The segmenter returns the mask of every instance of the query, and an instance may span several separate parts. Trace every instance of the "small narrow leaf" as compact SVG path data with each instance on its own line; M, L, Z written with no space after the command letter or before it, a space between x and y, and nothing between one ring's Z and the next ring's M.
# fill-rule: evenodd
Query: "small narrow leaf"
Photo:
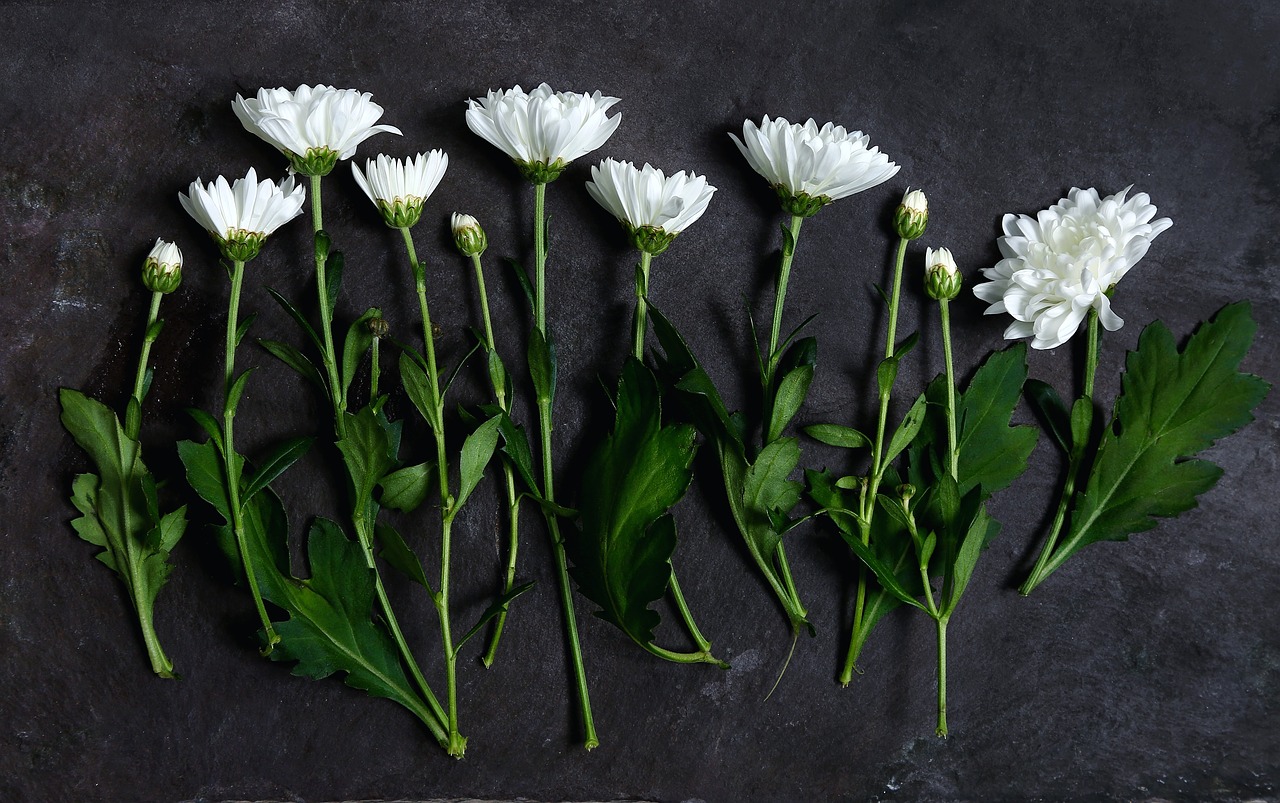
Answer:
M327 309L331 317L336 305L337 297L340 290L344 269L344 257L342 251L332 251L326 263L326 291Z
M321 389L325 389L326 385L325 381L312 362L293 346L280 341L259 339L258 344L268 352L290 367L301 376Z
M308 338L318 351L323 352L323 344L320 338L302 313L290 302L274 289L267 287L267 291L277 303L286 311Z
M820 424L808 426L804 430L805 434L825 444L845 448L858 448L869 447L871 443L869 438L857 430L849 427L835 424Z
M208 413L197 408L186 408L186 411L193 419L208 435L220 454L224 451L221 425Z
M462 508L468 498L480 482L496 447L499 435L498 428L501 421L501 416L494 416L482 424L468 436L462 447L459 466L460 485L456 501L453 507L453 513Z
M427 589L429 593L433 593L420 559L404 540L398 531L386 524L380 523L375 526L375 535L382 548L379 554L387 563L410 579Z
M1064 453L1071 453L1071 443L1070 415L1061 397L1051 385L1037 379L1027 379L1024 385L1024 392L1029 403L1041 418L1050 434Z
M224 415L233 415L237 409L246 386L248 379L257 368L250 368L241 374L232 383L228 390L224 405Z
M814 375L813 365L801 365L785 375L779 385L772 409L772 413L767 432L766 440L770 442L777 440L802 406L807 394Z
M372 344L373 336L368 327L369 320L382 314L377 308L370 308L352 323L348 329L343 345L342 368L342 394L345 398L354 379L355 375L364 356L369 350Z
M481 615L475 624L455 643L454 656L458 654L465 643L478 633L490 621L506 610L512 601L535 586L532 581L524 584L514 587L497 598Z
M415 465L407 466L384 476L378 484L382 491L380 503L383 507L399 510L405 512L412 512L425 500L432 486L432 477L435 467L434 462L428 461Z
M556 380L556 360L554 343L544 338L540 330L534 329L530 334L527 357L530 375L538 402L550 404L554 400Z
M889 446L885 453L884 464L888 465L910 444L922 427L927 410L926 394L921 394L916 400L905 416L891 437Z
M242 341L245 335L256 319L257 315L255 312L246 316L240 321L235 334L234 344L238 346Z
M307 452L315 439L310 437L296 437L287 440L273 448L261 462L260 467L252 476L241 496L241 502L245 502L266 487L291 466Z

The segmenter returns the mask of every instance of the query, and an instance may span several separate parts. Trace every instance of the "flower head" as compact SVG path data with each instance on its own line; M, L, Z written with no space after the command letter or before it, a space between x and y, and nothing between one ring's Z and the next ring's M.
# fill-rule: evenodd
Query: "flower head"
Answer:
M777 192L787 213L804 217L812 216L824 205L880 184L896 174L899 168L876 148L868 148L869 137L858 131L850 133L843 127L829 122L819 128L812 118L803 124L791 124L784 118L771 119L766 115L759 127L751 120L744 121L742 138L729 134L753 169L765 178Z
M623 224L637 248L653 255L662 253L676 236L703 215L716 188L708 184L705 177L681 171L668 177L647 163L642 169L629 162L607 158L591 169L592 179L586 183L588 194Z
M620 113L608 118L606 111L620 100L602 95L599 91L592 94L555 92L545 82L528 94L520 86L504 91L489 91L484 99L468 100L466 119L469 128L512 158L523 175L535 184L548 183L558 177L568 163L602 146L620 124Z
M152 292L171 293L180 286L182 278L182 253L176 244L158 238L145 260L142 271L143 285Z
M926 290L931 299L942 301L954 299L959 293L962 286L962 278L952 254L948 248L931 249L927 247L925 260L926 272Z
M367 160L363 173L355 162L351 167L356 182L380 211L386 224L393 228L409 228L419 221L425 201L438 186L448 166L448 155L439 149L404 160L393 159L381 154L374 159Z
M380 132L400 134L400 129L386 125L374 125L383 113L383 108L372 101L370 93L361 93L354 89L339 90L331 86L319 85L312 87L304 84L292 92L284 88L260 89L254 98L245 99L238 94L232 105L235 113L246 129L278 148L288 157L294 170L309 176L327 175L339 160L349 159L364 140Z
M471 215L454 212L451 218L451 228L455 244L458 249L464 256L473 257L482 255L487 248L487 236L477 219Z
M1090 309L1096 310L1101 324L1111 332L1123 326L1123 320L1112 311L1108 293L1146 253L1153 239L1173 224L1169 218L1154 219L1157 210L1145 192L1126 199L1130 187L1116 195L1100 198L1097 190L1073 188L1066 198L1035 216L1006 214L1001 224L1005 235L997 240L1003 259L982 273L989 281L974 287L975 296L991 304L985 314L1009 313L1014 319L1003 335L1008 339L1032 337L1031 347L1050 350L1064 343L1076 332Z
M923 233L927 224L928 214L927 199L923 191L909 189L895 212L894 219L895 230L900 238L910 240L919 238Z
M236 180L232 186L222 175L206 186L198 179L191 184L187 194L178 193L181 205L216 241L225 257L234 261L249 261L255 257L266 237L300 213L305 199L305 190L290 177L277 186L272 180L258 181L255 170L251 168L245 178Z

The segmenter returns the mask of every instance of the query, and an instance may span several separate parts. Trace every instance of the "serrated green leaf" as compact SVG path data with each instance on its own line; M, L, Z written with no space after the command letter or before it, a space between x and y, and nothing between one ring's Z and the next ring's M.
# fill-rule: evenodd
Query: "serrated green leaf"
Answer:
M420 559L404 540L398 531L386 524L380 523L375 526L375 534L382 548L379 554L387 563L410 579L424 587L430 593L434 595Z
M1223 470L1208 461L1191 459L1219 439L1231 434L1253 420L1252 411L1268 393L1269 385L1260 378L1237 370L1251 345L1255 329L1247 301L1226 306L1208 322L1200 326L1180 351L1170 331L1159 321L1148 326L1140 336L1137 350L1129 353L1112 424L1104 433L1087 483L1072 512L1069 532L1052 555L1042 576L1046 576L1083 547L1101 540L1126 540L1128 535L1156 527L1155 517L1171 517L1196 506L1198 496L1213 487Z
M322 389L326 388L326 383L312 362L304 355L294 347L284 342L264 339L258 339L258 344L268 352L287 365L305 379Z
M470 495L479 484L496 448L499 436L498 427L501 422L501 416L494 416L482 424L465 439L461 452L459 466L459 491L451 512L454 514L464 506Z
M871 446L870 439L859 431L850 427L834 424L817 424L804 428L805 434L825 444L845 448L862 448Z
M478 633L490 621L505 611L513 600L534 587L533 581L514 587L498 597L481 615L475 624L455 643L454 656L458 654L465 643Z
M1036 429L1028 425L1012 426L1012 417L1022 392L1027 372L1025 343L1019 343L1007 349L991 354L978 369L962 395L957 398L959 495L964 496L976 487L981 487L985 496L1007 487L1025 471L1028 460L1038 440Z
M370 308L352 323L348 329L343 346L342 369L342 394L345 398L354 379L355 375L364 356L370 349L373 341L373 336L368 327L368 320L381 315L380 310L376 308Z
M380 504L384 507L407 512L411 512L421 505L432 487L432 479L435 468L434 462L429 461L418 464L404 467L384 476L378 483L382 490Z
M289 583L281 603L291 618L275 625L282 642L271 653L272 660L296 662L292 674L317 679L344 671L347 685L366 691L369 695L394 700L428 723L438 723L407 678L390 635L373 621L374 585L373 572L365 565L360 545L348 540L334 522L319 518L311 529L307 544L311 578Z
M651 644L660 616L648 607L665 594L671 575L670 559L676 545L675 525L667 511L682 498L692 478L692 462L696 449L692 425L661 425L661 402L656 379L639 360L628 358L619 381L614 429L588 460L580 495L581 531L565 541L574 566L571 571L583 594L602 608L596 615L618 627L640 645Z

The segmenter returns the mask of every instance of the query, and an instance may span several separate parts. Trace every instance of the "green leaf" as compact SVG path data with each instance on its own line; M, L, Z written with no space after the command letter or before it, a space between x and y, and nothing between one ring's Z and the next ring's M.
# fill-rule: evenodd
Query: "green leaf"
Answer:
M224 450L222 429L219 422L210 414L197 408L186 408L186 411L193 419L209 436L211 441L215 446L220 455Z
M181 460L184 465L188 484L200 497L215 508L225 521L230 522L232 518L224 467L222 458L212 440L202 443L185 440L177 443L177 449Z
M991 354L977 370L965 391L957 400L959 458L958 463L959 495L963 496L976 487L981 487L985 496L1007 487L1024 472L1038 438L1036 428L1028 425L1011 426L1011 422L1027 375L1025 343L1019 343L1007 349Z
M535 328L530 334L527 357L530 375L538 402L550 404L554 401L556 379L556 352L554 343L548 339L544 339L543 334Z
M342 251L334 251L329 255L326 265L326 289L327 308L331 315L336 306L337 297L340 290L344 269L344 257Z
M514 259L508 258L505 261L515 275L518 283L524 294L529 304L531 311L534 307L535 303L534 291L528 276L526 272L520 263Z
M857 430L849 427L835 424L819 424L807 427L803 430L808 436L828 445L846 448L860 448L872 446L869 438Z
M130 396L126 406L126 417L124 429L126 436L134 440L138 439L141 423L141 407L137 397Z
M373 340L373 336L368 327L368 320L381 315L380 310L376 308L370 308L350 325L344 341L342 363L342 394L345 399L363 357L370 350Z
M380 504L384 507L410 513L422 504L430 490L432 483L432 474L435 469L434 462L428 461L415 465L407 466L384 476L378 483L382 490Z
M827 470L819 471L808 469L805 474L809 496L831 520L841 532L856 536L858 532L858 517L854 512L858 507L858 494L839 487L833 474Z
M1083 547L1101 540L1126 540L1128 535L1156 527L1155 517L1172 517L1196 506L1197 496L1211 489L1223 472L1217 465L1194 456L1253 420L1252 411L1268 393L1269 383L1237 369L1251 346L1255 328L1247 301L1226 306L1207 323L1201 325L1181 351L1163 323L1151 323L1140 336L1137 350L1128 354L1121 395L1116 402L1112 425L1105 430L1088 481L1072 512L1070 530L1048 563L1046 575Z
M949 616L955 609L975 569L980 554L999 533L1001 525L986 512L985 505L979 505L976 514L971 521L956 553L953 565L948 574L947 584L947 592L944 596L941 612L943 616Z
M148 327L145 333L144 339L153 342L158 339L164 325L164 321L161 319L157 319Z
M923 425L927 410L926 394L921 394L913 404L893 434L883 460L884 465L888 465L913 441Z
M281 341L258 339L258 344L268 352L287 365L304 378L323 390L326 383L313 363L304 355L294 347Z
M257 471L252 474L241 497L242 504L266 487L306 453L314 441L312 437L296 437L287 440L273 448L263 460Z
M1070 418L1073 457L1077 459L1087 451L1094 440L1093 435L1093 424L1095 417L1095 410L1093 401L1086 397L1081 397L1074 402L1071 409Z
M773 405L766 440L770 442L777 440L802 406L807 394L814 375L814 367L810 365L801 365L785 375L780 383Z
M504 405L508 402L508 390L511 386L510 376L496 349L491 349L487 351L486 365L491 387L494 393L495 400Z
M919 339L919 332L913 332L902 341L895 347L893 354L893 359L899 362L915 347Z
M255 312L244 317L239 323L237 327L234 340L234 344L237 346L241 343L245 335L256 319L257 315Z
M514 587L497 598L481 615L475 624L455 643L454 656L458 654L465 643L482 630L487 623L505 611L513 600L534 587L533 581Z
M899 581L894 566L881 560L870 547L864 545L857 539L846 541L850 547L875 575L882 588L899 601L913 606L925 611L925 606L915 598L914 592Z
M410 579L424 587L434 596L420 559L393 527L380 523L375 526L375 534L382 548L379 554L387 563Z
M877 368L877 379L879 394L883 397L887 397L890 393L897 376L899 362L897 358L891 357L885 359L880 362Z
M317 679L344 671L346 684L403 705L425 722L436 720L412 686L404 671L393 641L384 629L373 622L374 588L373 572L365 565L360 545L348 540L334 522L321 518L312 526L308 540L310 579L288 583L286 596L278 602L291 614L288 620L275 625L282 641L271 654L272 660L297 662L292 674Z
M1030 405L1042 419L1048 431L1064 453L1071 453L1071 442L1070 417L1067 409L1059 394L1051 385L1037 379L1028 379L1024 384L1024 393Z
M228 414L233 415L238 407L249 377L257 368L250 368L242 373L233 382L228 390L224 405L224 416Z
M754 556L759 555L758 561L771 560L781 537L773 526L771 513L788 514L798 502L803 486L788 478L798 464L801 452L797 438L783 438L767 445L754 462L746 470L740 486L747 526L748 545Z
M399 362L401 380L408 396L433 432L442 432L443 423L439 416L439 410L436 404L436 396L430 380L426 372L415 358L414 351L402 350Z
M460 484L457 498L450 512L454 514L464 506L470 495L478 485L493 454L499 438L498 428L501 421L501 416L494 416L486 421L467 437L461 450L459 469Z
M617 409L613 431L594 452L587 464L580 495L581 531L565 541L574 566L571 571L583 594L602 608L596 615L616 625L641 646L650 643L661 616L648 607L665 594L671 575L670 559L676 544L675 525L667 511L682 498L692 478L692 462L696 451L694 427L684 424L661 426L661 399L655 378L634 356L626 361L616 395Z
M274 289L267 287L267 291L273 298L293 319L307 336L318 351L324 352L323 343L304 315L292 304Z
M343 457L354 492L353 506L355 511L371 522L376 518L377 504L373 497L373 490L384 477L396 467L395 451L382 421L372 406L366 406L354 414L346 413L345 437L336 444Z
M783 238L782 252L783 258L790 258L794 255L795 247L795 237L789 226L784 223L780 225Z

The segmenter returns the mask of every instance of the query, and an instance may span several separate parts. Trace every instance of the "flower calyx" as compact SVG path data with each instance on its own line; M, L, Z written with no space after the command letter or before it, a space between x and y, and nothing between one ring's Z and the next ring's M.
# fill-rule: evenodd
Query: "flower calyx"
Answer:
M783 184L775 184L774 188L781 202L783 210L794 217L809 218L815 215L826 205L832 203L833 199L825 195L813 196L805 192L793 192Z
M292 152L286 152L292 171L311 177L321 177L329 174L334 168L340 156L339 152L330 148L321 146L309 148L302 156Z
M534 184L547 184L556 180L567 167L567 163L562 158L549 163L541 161L529 162L518 160L513 160L521 174L525 179Z
M235 262L249 262L257 256L268 235L241 229L235 229L228 232L228 236L224 237L214 232L209 233L218 245L221 252L224 257Z
M894 214L894 230L899 237L906 240L913 240L919 238L924 232L927 224L928 214L927 199L923 191L909 189Z
M652 256L660 255L667 249L677 236L678 232L668 232L660 227L649 225L634 227L623 221L623 225L627 232L632 245L641 251Z

